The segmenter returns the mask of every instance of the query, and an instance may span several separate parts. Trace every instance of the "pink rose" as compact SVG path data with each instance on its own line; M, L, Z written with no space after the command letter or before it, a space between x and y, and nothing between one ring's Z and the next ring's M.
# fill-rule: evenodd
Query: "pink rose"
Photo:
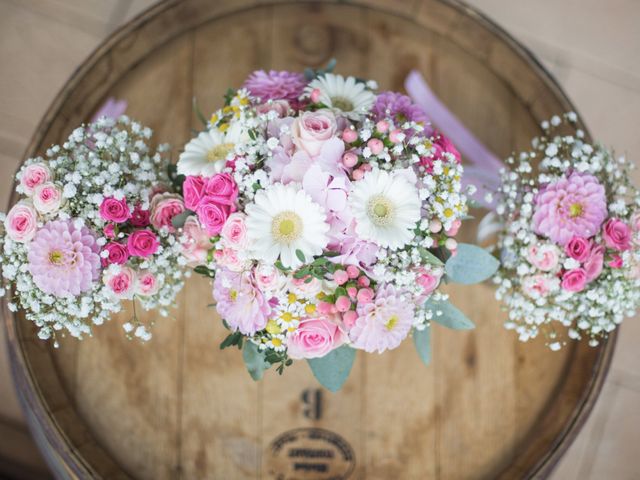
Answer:
M444 158L444 154L447 153L452 155L457 163L461 163L461 155L451 141L445 136L441 132L434 132L435 139L432 144L433 144L434 152L433 156L435 160L440 160Z
M584 261L583 267L586 273L586 279L588 283L594 280L599 276L603 269L604 259L604 252L605 248L602 246L595 246L591 251L589 256L585 262Z
M637 211L632 214L630 222L632 227L635 232L640 232L640 211Z
M218 235L221 231L227 219L233 210L230 205L221 205L216 202L217 197L213 197L205 196L201 201L196 211L199 220L206 230L209 235Z
M234 206L238 195L238 188L236 182L230 174L226 173L221 173L215 175L208 180L205 186L205 190L206 196L210 199L215 199L215 203L225 205ZM235 207L231 210L235 212Z
M291 106L287 100L281 100L272 100L266 103L261 104L256 107L256 111L260 114L265 114L272 111L277 114L278 118L282 118L286 117L291 110Z
M138 276L138 280L136 284L136 293L143 296L149 296L153 295L157 293L160 287L160 285L156 277L153 273L147 271L143 271Z
M529 262L541 271L551 271L555 269L559 262L560 250L554 245L544 244L540 246L534 245L529 246L528 257Z
M558 279L554 277L550 277L542 274L538 274L532 275L523 278L522 283L523 291L530 297L534 299L543 298L547 296L552 291L556 290L558 287Z
M611 259L607 264L612 268L617 269L619 269L623 267L623 260L621 256L617 254L614 254Z
M571 292L579 292L583 290L588 282L587 277L587 272L582 268L577 268L565 272L562 277L561 287L564 289Z
M159 230L164 227L166 227L170 233L176 231L172 224L172 219L178 215L185 211L185 205L182 199L179 195L170 193L163 193L154 196L151 201L150 208L150 221L152 226Z
M276 292L282 289L285 284L285 279L283 275L275 266L268 264L260 264L255 266L253 272L256 286L263 292Z
M630 249L631 245L631 229L627 224L620 220L615 218L610 218L605 224L603 228L603 236L607 247L619 251L624 251Z
M315 296L322 291L322 283L319 279L315 277L306 276L302 278L289 278L289 288L292 292L298 296L305 298L311 298ZM310 282L307 278L311 278Z
M233 272L241 272L247 269L248 265L248 261L240 259L237 251L231 248L224 248L221 250L216 250L214 253L214 260L220 265L224 267Z
M220 233L221 237L227 245L237 250L242 250L246 248L248 243L247 235L247 231L245 223L245 215L241 213L234 213L229 216Z
M113 224L108 224L104 227L103 232L106 238L110 239L114 239L116 235L115 234L115 225Z
M105 258L101 258L102 266L105 267L111 264L115 264L122 265L126 263L129 257L129 253L126 246L120 243L116 242L109 242L103 247L103 251L108 252L109 256Z
M565 245L565 253L570 257L580 262L584 262L589 257L591 250L591 242L583 237L575 236Z
M37 213L30 203L24 202L19 202L11 208L6 217L4 224L8 236L15 241L20 243L24 243L32 240L35 235L37 228Z
M295 119L291 126L291 137L293 142L297 148L306 152L309 156L314 157L319 155L323 144L336 134L337 125L335 115L329 110L320 110L313 112L305 112Z
M43 163L34 163L23 168L20 179L20 184L25 195L30 196L32 195L36 187L52 180L52 175L48 166Z
M442 275L442 271L432 270L434 269L428 269L424 267L420 267L417 271L416 283L421 286L423 290L420 296L421 299L429 296L438 286Z
M110 268L106 270L102 280L110 290L113 295L117 298L124 299L132 299L136 290L136 273L132 268L125 266L115 268Z
M195 216L190 216L186 219L182 229L184 237L181 244L182 246L182 254L188 262L192 266L206 263L208 252L212 247L209 236L200 226L199 222Z
M340 346L344 343L344 336L338 326L337 322L332 321L324 317L301 320L297 329L287 337L287 352L289 356L294 359L313 358L323 357L331 351Z
M146 227L150 225L150 214L149 210L144 210L139 203L134 209L131 216L130 222L133 227L141 228Z
M63 198L61 190L52 183L49 182L40 184L35 187L33 193L33 204L37 211L44 214L55 212L61 207Z
M152 231L144 229L135 231L129 235L127 242L127 247L130 255L133 256L147 257L156 253L159 246L159 242L156 236Z
M190 210L195 211L201 199L205 193L205 180L200 176L187 176L183 184L183 195L186 208Z
M102 202L99 208L100 215L104 220L119 223L125 223L131 216L131 212L125 198L119 200L113 197L107 197Z

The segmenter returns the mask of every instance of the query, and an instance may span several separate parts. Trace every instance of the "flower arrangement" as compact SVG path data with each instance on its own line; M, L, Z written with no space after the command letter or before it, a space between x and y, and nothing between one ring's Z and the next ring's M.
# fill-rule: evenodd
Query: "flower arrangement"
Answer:
M544 134L532 141L532 150L506 160L507 168L502 171L496 211L502 225L497 246L501 254L502 264L494 279L497 285L497 298L503 301L509 312L507 328L516 330L522 342L543 333L550 348L557 351L565 342L555 327L561 325L566 328L570 339L588 338L590 345L595 346L621 323L624 317L633 315L640 302L640 193L629 181L629 171L632 166L622 157L616 158L613 152L599 145L592 145L585 141L583 132L576 127L577 117L573 112L562 117L556 116L542 124ZM570 127L570 134L561 133L562 127Z
M239 346L252 376L257 380L273 364L280 374L294 360L307 358L316 377L328 388L338 389L348 375L356 350L381 353L396 348L412 333L422 359L428 359L428 331L431 319L455 328L471 328L471 322L446 301L447 295L438 290L443 277L469 284L492 275L498 263L481 249L456 243L455 237L468 211L466 193L461 185L462 167L459 153L446 137L431 127L424 112L406 96L395 92L375 93L376 83L322 71L304 72L257 71L250 75L239 90L228 90L224 107L214 113L202 131L184 147L176 168L183 177L182 191L187 212L181 217L183 253L195 271L213 278L213 293L217 309L231 333L220 346Z
M167 308L183 285L182 250L170 220L185 209L182 198L167 191L169 162L162 154L164 146L153 154L147 144L153 132L123 115L118 120L103 117L93 123L75 129L64 144L50 147L43 158L28 159L16 174L16 192L23 197L4 216L4 230L0 236L3 294L9 292L8 306L14 312L20 307L28 318L38 326L40 338L56 338L57 332L64 331L77 338L91 333L92 324L100 325L121 308L121 300L137 300L144 309L159 308L162 315L167 315ZM123 326L127 333L145 340L151 337L148 328L135 318Z

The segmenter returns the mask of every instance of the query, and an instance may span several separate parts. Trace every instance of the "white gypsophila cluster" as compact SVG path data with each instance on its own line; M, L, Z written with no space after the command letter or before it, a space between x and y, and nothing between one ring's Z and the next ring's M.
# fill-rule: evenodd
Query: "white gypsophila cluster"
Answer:
M574 113L567 113L561 118L557 116L542 124L544 134L532 141L532 150L507 159L507 168L502 171L496 211L504 225L497 245L501 258L501 267L493 279L497 287L496 298L503 302L508 312L506 328L515 330L523 342L542 334L551 350L558 350L566 343L560 331L565 329L570 339L588 338L590 345L595 346L619 325L626 316L632 316L640 304L640 236L637 213L640 202L640 194L630 182L629 172L634 167L622 157L617 159L612 152L602 146L587 143L581 130L576 130L577 118ZM602 252L602 263L581 262L569 256L565 248L534 232L533 223L537 197L546 186L566 177L573 172L592 175L605 187L608 218L618 219L628 225L632 232L631 247L623 252L607 247L601 228L589 241L590 248L600 248ZM592 269L596 272L581 291L570 291L563 287L562 280L567 271ZM560 133L563 125L571 127L569 134ZM601 264L602 272L597 274Z
M21 181L29 165L43 165L50 173L50 183L63 194L59 208L44 212L38 209L37 230L54 220L70 220L77 227L86 227L95 235L97 245L103 247L109 240L103 232L107 223L100 215L99 208L105 198L125 199L128 205L149 210L149 200L157 186L169 185L168 171L169 161L163 154L169 147L160 145L154 154L148 146L152 133L151 129L123 116L116 120L104 117L92 124L76 128L62 145L55 145L46 150L46 156L28 159L17 173L16 193L28 196L24 201L30 204L32 192L26 192ZM92 283L91 288L76 296L55 296L44 292L37 287L30 272L28 254L31 243L14 241L5 231L0 237L1 248L0 261L5 292L10 294L9 307L13 311L23 310L26 318L37 325L41 339L56 338L58 332L78 338L91 334L91 325L100 325L122 309L122 299L115 296L100 278ZM130 257L126 266L154 274L158 286L155 292L147 296L137 294L132 298L146 310L158 308L161 315L166 316L183 284L183 261L179 242L165 227L155 232L160 243L157 253L147 258ZM145 340L151 338L147 328L134 319L135 336Z

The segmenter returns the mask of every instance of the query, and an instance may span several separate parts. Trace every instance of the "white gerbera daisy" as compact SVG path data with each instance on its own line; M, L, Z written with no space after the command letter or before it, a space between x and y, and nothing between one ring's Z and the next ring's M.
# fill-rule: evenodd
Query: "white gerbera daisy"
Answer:
M358 82L355 78L350 76L345 79L343 76L328 73L318 77L309 83L305 90L307 94L311 93L314 89L320 90L320 102L335 110L349 118L356 120L367 113L375 101L376 97L374 93L368 89L364 83Z
M367 173L362 179L353 183L349 199L352 211L356 221L355 233L363 239L372 241L382 247L389 248L396 250L411 241L414 236L414 229L421 216L421 202L415 185L402 175L375 169Z
M223 171L227 161L233 159L237 152L239 146L248 141L249 137L240 123L234 123L225 132L215 128L203 132L186 144L184 152L180 154L177 166L178 173L184 175L195 175L212 176Z
M252 256L257 259L273 265L279 257L284 266L295 269L303 264L296 252L300 250L308 262L313 256L321 254L328 241L327 233L329 229L323 208L312 200L310 196L295 185L276 184L257 193L252 204L246 206L246 218L247 234L253 245Z

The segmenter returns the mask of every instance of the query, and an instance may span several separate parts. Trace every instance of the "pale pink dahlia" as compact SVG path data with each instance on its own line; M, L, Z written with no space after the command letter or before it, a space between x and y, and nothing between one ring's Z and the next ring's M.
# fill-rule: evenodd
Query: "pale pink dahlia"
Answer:
M376 121L382 120L391 117L394 121L402 123L408 121L412 121L422 123L426 125L428 123L428 119L422 108L413 102L411 98L400 93L388 91L378 94L372 110Z
M263 102L270 100L285 100L295 103L302 94L307 82L303 74L286 71L279 71L271 70L267 72L263 70L259 70L253 72L245 81L243 87L247 89L252 95L258 98Z
M37 287L45 293L60 297L67 297L76 296L92 288L93 283L99 278L100 261L99 250L95 235L86 227L76 228L72 221L51 221L46 224L37 233L29 246L28 257L29 270Z
M412 327L414 318L414 305L401 297L391 285L382 285L377 290L374 301L365 305L359 305L357 311L358 317L354 325L349 332L349 336L355 348L362 349L368 352L376 352L381 353L386 350L396 348L407 336Z
M607 215L607 204L605 190L596 177L589 174L574 173L568 177L564 177L557 181L542 187L535 200L535 206L533 218L534 230L537 234L544 236L558 244L564 246L575 236L590 238L598 232Z

